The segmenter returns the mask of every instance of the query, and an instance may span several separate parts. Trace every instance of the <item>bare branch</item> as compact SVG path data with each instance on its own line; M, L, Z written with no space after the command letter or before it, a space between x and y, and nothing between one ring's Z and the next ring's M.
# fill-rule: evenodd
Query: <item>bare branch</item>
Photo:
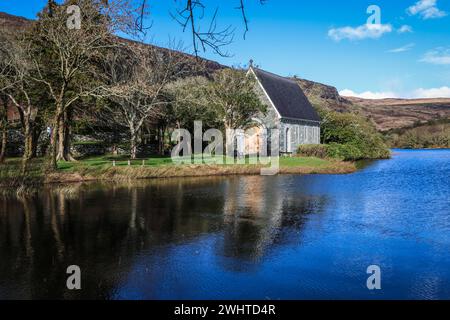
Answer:
M183 32L189 28L192 35L192 43L195 56L198 56L200 50L205 51L209 48L213 50L213 52L222 56L229 56L229 54L222 51L224 47L232 43L234 38L235 29L230 26L220 29L217 28L218 8L215 9L207 31L202 31L199 25L198 21L203 19L206 9L203 0L174 0L179 2L183 1L183 8L175 10L175 14L171 14L172 18L183 28ZM239 0L239 5L236 9L240 10L244 24L245 29L244 34L244 40L246 35L249 30L249 22L246 14L245 5L245 0ZM264 4L267 0L259 0L259 4Z

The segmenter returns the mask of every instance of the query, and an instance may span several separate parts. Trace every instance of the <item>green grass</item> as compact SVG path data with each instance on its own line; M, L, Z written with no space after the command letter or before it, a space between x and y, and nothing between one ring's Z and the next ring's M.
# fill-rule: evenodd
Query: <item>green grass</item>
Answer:
M70 172L77 171L77 169L106 169L113 166L113 161L115 161L115 166L120 167L128 166L129 156L114 156L110 155L108 156L99 156L82 159L76 162L70 162L62 161L58 162L58 169L66 172ZM150 157L152 158L142 159L130 160L130 166L142 166L144 160L145 166L152 166L154 167L166 165L171 165L172 161L170 157Z
M74 146L89 145L104 145L106 144L102 141L74 141L73 144Z
M81 159L75 162L58 161L58 169L62 171L73 171L82 168L89 168L96 169L113 167L113 160L118 168L128 166L128 160L132 167L138 166L142 166L144 160L145 166L155 167L175 165L170 157L153 157L142 159L131 160L126 156L109 156L98 156ZM329 165L332 161L323 159L311 157L279 157L280 167L323 167ZM3 166L3 169L15 170L20 168L22 162L21 158L9 158ZM42 169L45 165L44 159L41 158L30 161L30 166L35 170ZM224 158L224 165L232 165L238 161L230 158ZM255 158L250 159L248 157L244 160L246 165L255 164ZM213 164L213 160L210 158L204 158L204 164ZM186 164L191 164L189 158L185 158ZM0 173L5 172L5 170L0 170Z
M25 174L22 169L22 160L18 158L8 158L5 164L0 164L0 186L14 186L31 185L36 186L46 182L66 182L88 179L106 179L111 180L129 178L137 179L144 178L152 178L174 176L180 177L187 176L198 176L238 174L258 174L262 164L256 163L255 158L245 158L245 163L240 162L233 167L234 159L230 158L224 158L225 163L215 165L210 158L206 158L204 163L194 163L187 157L185 165L175 165L170 157L152 157L144 159L129 160L129 156L115 156L107 155L86 158L73 162L59 161L57 171L46 171L47 163L43 158L30 160ZM354 168L353 164L311 157L280 157L279 160L281 172L295 174L320 173L345 173L352 172ZM204 169L198 167L204 165ZM115 160L115 167L112 165Z
M316 168L323 167L329 165L332 163L328 160L311 157L283 157L281 158L280 159L280 166L283 167L318 167Z
M79 160L78 162L69 162L61 161L57 164L59 169L65 171L76 169L81 167L88 168L112 167L114 160L117 167L128 166L129 157L125 156L97 156ZM330 164L330 161L311 157L280 157L280 166L285 167L295 167L299 166L318 167L322 167ZM130 166L142 166L143 161L144 159L145 166L151 166L155 167L173 165L174 163L170 157L150 157L152 158L130 160ZM223 165L231 165L238 162L231 158L223 158ZM203 164L214 164L213 158L204 158ZM254 164L256 158L249 159L248 156L245 160L245 164ZM186 164L194 163L191 158L183 158Z
M72 171L81 168L106 168L113 167L113 162L114 160L117 167L121 167L128 166L128 160L131 166L142 166L144 160L145 166L155 167L175 165L170 157L152 157L143 159L129 160L129 157L125 156L97 156L83 159L74 162L58 161L58 169L62 171ZM279 157L280 167L321 167L329 165L332 161L323 159L311 157ZM9 158L1 168L11 170L20 168L22 162L21 158ZM30 165L34 170L45 167L45 162L42 158L31 160ZM224 165L231 165L238 162L230 158L224 158ZM253 157L251 160L247 157L245 160L245 165L254 164L255 159ZM206 158L204 160L204 164L213 164L213 160ZM191 164L189 158L185 158L186 164ZM4 170L0 170L0 172L5 172Z

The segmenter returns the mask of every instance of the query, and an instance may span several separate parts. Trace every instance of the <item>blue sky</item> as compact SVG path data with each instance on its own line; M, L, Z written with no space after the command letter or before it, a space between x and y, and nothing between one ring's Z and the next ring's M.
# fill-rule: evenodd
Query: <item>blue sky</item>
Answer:
M208 50L200 55L227 65L245 65L251 57L257 65L269 71L288 76L292 75L336 86L343 94L367 97L450 97L450 0L351 0L341 1L267 0L263 6L256 0L248 0L247 11L250 29L244 41L244 26L239 12L237 0L204 0L207 7L200 26L206 29L214 9L219 6L218 26L236 26L235 41L226 48L231 57L221 57ZM163 46L171 39L183 41L189 51L190 37L171 17L180 0L149 0L151 14L148 22L153 24L147 40ZM43 6L46 0L0 0L0 11L32 18ZM367 8L371 5L377 5L381 10L381 21L375 21L376 25L367 26Z

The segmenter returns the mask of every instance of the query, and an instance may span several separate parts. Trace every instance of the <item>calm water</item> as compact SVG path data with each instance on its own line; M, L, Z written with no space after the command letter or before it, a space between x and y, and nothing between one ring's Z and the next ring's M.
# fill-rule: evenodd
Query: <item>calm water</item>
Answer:
M49 188L30 198L0 198L0 299L20 298L157 299L343 299L351 298L450 299L450 151L395 151L393 159L374 162L358 173L347 175L210 178L138 182L128 185L92 184ZM66 267L72 264L80 265L82 272L82 291L66 291ZM375 292L366 289L366 267L375 264L382 268L382 290Z

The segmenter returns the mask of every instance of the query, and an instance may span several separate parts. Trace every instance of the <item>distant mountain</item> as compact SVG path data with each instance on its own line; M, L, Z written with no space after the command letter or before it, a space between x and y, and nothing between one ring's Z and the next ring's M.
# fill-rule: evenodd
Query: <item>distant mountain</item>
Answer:
M350 97L344 97L340 96L336 88L331 86L311 81L298 78L293 78L298 82L313 105L323 107L340 112L357 112L362 114L372 120L375 124L378 130L383 132L395 129L406 128L422 123L422 124L437 120L446 119L450 119L450 98L432 99L389 99L373 100Z
M347 99L360 108L361 112L372 119L376 123L378 130L385 131L413 126L421 123L423 124L431 121L445 119L450 119L450 99L390 99L372 100L348 97Z
M30 20L23 17L16 16L12 15L2 12L0 12L0 27L3 28L8 28L12 29L17 28L23 28L28 25L31 21Z
M0 35L4 33L8 34L12 34L19 31L24 29L32 24L34 21L23 17L15 16L4 12L0 12ZM220 69L227 68L217 62L206 59L200 58L201 65L207 73L209 73ZM152 46L158 48L163 52L167 52L169 49L159 47L147 44L148 46ZM135 42L132 40L125 39L126 41L130 41L130 43ZM179 53L191 57L193 56L183 53Z
M401 99L392 99L372 100L340 96L336 88L331 86L312 81L294 77L293 80L295 80L303 90L313 105L323 107L340 112L358 112L373 120L378 130L383 131L410 127L420 123L426 123L435 120L446 119L450 119L450 99L417 99L413 100ZM28 25L32 23L32 20L0 12L0 33L12 33L24 28ZM214 61L202 59L209 73L226 67Z
M351 101L339 95L339 94L336 88L331 86L316 82L299 78L295 76L292 80L296 81L300 86L312 104L316 106L329 108L330 109L341 112L345 112L355 107Z

